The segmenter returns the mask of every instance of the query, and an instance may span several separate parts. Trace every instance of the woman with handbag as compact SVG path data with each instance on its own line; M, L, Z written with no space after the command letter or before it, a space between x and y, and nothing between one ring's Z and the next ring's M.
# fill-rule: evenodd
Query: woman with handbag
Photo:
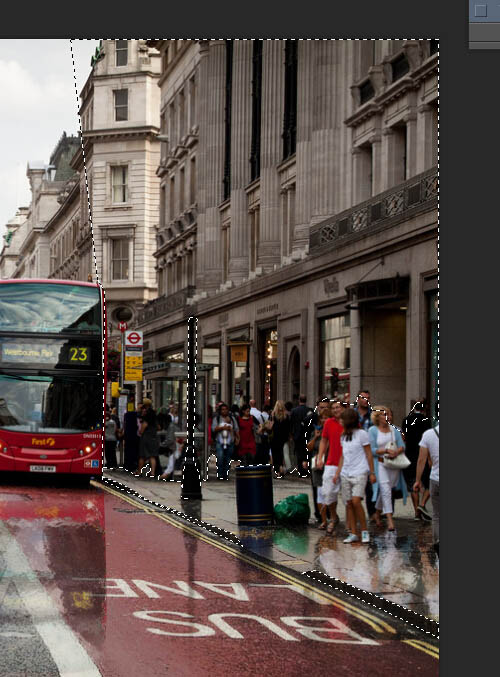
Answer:
M387 407L379 406L373 408L371 418L374 425L369 430L370 444L374 458L379 460L374 464L377 481L373 486L373 499L375 503L376 511L374 515L374 520L377 526L382 526L381 514L386 514L388 531L394 531L392 496L392 488L401 490L404 504L406 504L407 496L407 487L401 470L410 464L405 454L405 445L400 430L392 424L393 417L392 410Z

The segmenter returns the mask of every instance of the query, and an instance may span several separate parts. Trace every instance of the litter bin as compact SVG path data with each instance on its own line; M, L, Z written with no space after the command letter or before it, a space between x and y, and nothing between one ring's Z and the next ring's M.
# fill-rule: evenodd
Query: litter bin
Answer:
M236 468L236 496L238 520L238 525L257 526L264 526L273 524L274 520L273 511L272 466L268 465L240 466Z

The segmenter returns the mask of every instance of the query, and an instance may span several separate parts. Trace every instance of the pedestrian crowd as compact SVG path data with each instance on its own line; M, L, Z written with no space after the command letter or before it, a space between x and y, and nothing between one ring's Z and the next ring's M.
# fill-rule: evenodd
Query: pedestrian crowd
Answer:
M105 453L106 467L110 469L118 467L117 449L121 444L123 448L123 467L137 477L148 477L160 479L173 479L174 470L182 466L182 459L186 450L186 433L182 433L180 428L178 407L171 402L168 408L162 407L157 411L153 408L151 399L143 398L142 403L136 408L131 397L121 425L115 409L106 404L105 437ZM165 469L161 465L160 456L167 459ZM199 417L195 417L195 430L199 424ZM199 448L199 441L195 440L195 449Z
M232 460L244 465L272 464L277 480L296 470L301 477L310 477L317 527L332 535L338 525L337 502L340 494L346 509L346 543L370 542L367 520L379 529L385 521L388 531L396 530L393 518L396 500L402 499L405 505L410 494L416 520L432 521L434 548L439 554L439 424L432 426L423 401L417 401L399 430L393 423L393 413L389 406L370 404L370 391L359 390L355 406L325 397L318 398L315 408L308 406L306 397L300 394L298 406L280 400L259 410L254 398L240 407L219 402L215 410L208 406L208 444L217 461L217 479L228 480ZM174 404L155 412L150 399L145 398L136 411L131 401L121 426L115 409L107 407L105 429L105 453L107 468L117 467L116 444L124 444L124 467L139 478L148 464L150 477L173 479L174 470L181 468L186 448L186 434L180 431L178 409ZM166 468L161 468L160 455L167 457ZM195 451L200 451L202 443L195 438ZM430 498L433 508L431 516L426 507ZM201 420L197 417L194 424L197 430Z

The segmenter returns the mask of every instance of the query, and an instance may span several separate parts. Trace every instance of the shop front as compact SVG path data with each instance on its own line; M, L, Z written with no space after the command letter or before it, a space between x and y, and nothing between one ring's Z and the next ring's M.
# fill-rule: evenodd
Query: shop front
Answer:
M160 362L145 364L143 369L144 377L151 385L151 393L154 408L158 412L173 413L178 417L177 424L181 432L187 434L187 407L188 363L175 362ZM207 467L209 455L208 442L208 422L207 411L209 374L213 367L211 364L198 363L196 369L195 429L195 445L199 450L199 456L201 465L202 479L207 479Z
M214 411L217 404L222 399L221 388L221 366L220 361L221 357L220 342L220 338L217 343L211 344L206 347L202 348L202 363L212 365L212 369L209 376L208 393L208 402Z
M258 349L261 389L261 402L265 405L271 405L273 408L278 398L278 334L277 327L269 327L259 328L258 333Z
M359 371L360 376L359 387L370 390L372 404L389 406L393 411L394 421L401 421L406 414L407 348L406 334L407 314L409 299L409 277L398 276L362 282L346 287L351 315L351 332L353 327L353 314L360 329L356 346L353 335L351 345L352 352L358 351ZM352 399L356 397L357 392L351 392Z
M250 398L250 327L248 326L238 329L227 332L227 340L228 390L229 394L228 403L231 405L236 405L241 406L245 401L248 402Z
M350 384L350 317L348 311L334 316L320 319L320 338L321 342L320 353L320 372L321 376L320 387L321 396L327 396L333 399L337 398L345 402L350 402L351 393Z
M434 422L436 421L436 405L439 395L439 327L438 323L439 303L438 291L432 291L427 295L428 305L429 347L429 408L428 413Z

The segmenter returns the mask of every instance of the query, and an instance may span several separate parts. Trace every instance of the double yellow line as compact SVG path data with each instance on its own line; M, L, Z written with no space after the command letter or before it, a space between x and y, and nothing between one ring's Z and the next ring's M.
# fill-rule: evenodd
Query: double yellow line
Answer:
M127 496L124 492L115 490L102 483L92 482L95 487L100 488L132 505L141 509L147 514L152 515L206 543L223 551L277 578L295 586L302 588L327 601L334 606L344 611L366 623L378 633L385 633L396 634L396 629L385 621L378 618L367 611L361 610L348 602L339 599L329 592L320 590L316 587L305 582L299 581L294 577L284 572L278 571L268 564L258 561L216 540L217 536L209 536L173 518L167 513L161 513L142 505L138 500ZM415 639L403 640L403 641L420 650L436 658L439 657L438 649L430 643Z
M429 643L422 640L412 639L407 639L402 641L408 644L417 649L426 653L434 658L439 659L439 649L433 645Z

